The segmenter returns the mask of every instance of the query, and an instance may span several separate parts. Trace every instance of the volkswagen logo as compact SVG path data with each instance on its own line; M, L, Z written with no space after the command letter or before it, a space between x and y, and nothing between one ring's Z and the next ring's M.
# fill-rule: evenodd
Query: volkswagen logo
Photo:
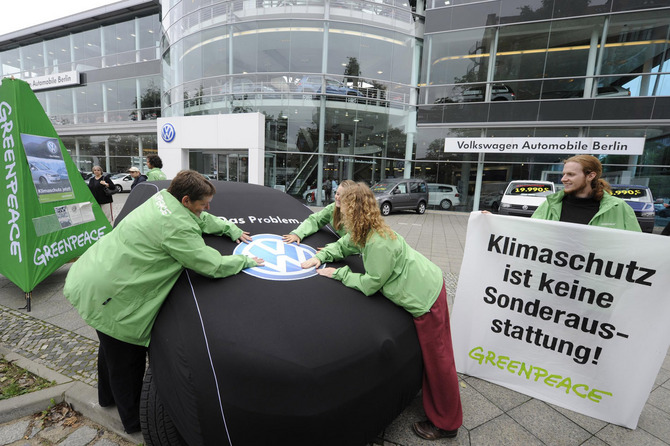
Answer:
M49 140L46 145L47 147L48 152L52 155L56 155L59 151L60 150L59 146L55 141L51 140Z
M247 268L241 271L247 274L263 279L280 281L305 279L317 275L316 268L302 269L301 263L311 258L316 254L316 250L310 246L304 244L285 244L280 235L268 234L254 234L252 242L239 244L232 253L234 254L258 257L264 259L264 266L260 267Z
M176 135L175 129L174 128L172 124L168 123L167 123L165 124L164 124L161 130L161 136L163 140L167 143L169 143L173 141Z
M528 205L525 205L525 203L522 207L523 210L528 210Z

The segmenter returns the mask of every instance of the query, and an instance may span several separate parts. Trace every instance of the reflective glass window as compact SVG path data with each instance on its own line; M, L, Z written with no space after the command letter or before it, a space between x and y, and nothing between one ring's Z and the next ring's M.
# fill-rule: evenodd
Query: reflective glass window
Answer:
M545 23L537 23L504 27L500 28L494 75L494 80L543 78L544 73L550 27Z
M160 24L158 20L158 15L152 15L137 19L139 22L139 49L159 47L160 29Z
M16 74L20 72L20 60L19 47L14 49L5 51L0 54L0 58L2 73L5 76L13 74Z
M546 60L545 77L583 76L587 74L587 66L590 52L593 51L595 57L598 40L602 32L604 18L593 18L552 22Z
M640 73L647 73L658 71L660 67L667 71L670 54L668 50L668 37L670 21L670 15L654 12L618 15L611 16L600 73L609 77L598 79L598 85L602 87L611 86L628 88L634 95L657 94L669 94L658 89L655 78L640 76ZM610 76L615 74L620 76Z
M26 78L44 75L45 60L44 57L44 48L42 42L37 43L21 47L21 55L23 59L23 77Z
M500 24L541 20L551 19L554 5L554 1L540 0L506 0L501 2Z
M250 23L235 24L234 28L233 51L233 73L242 73L257 72L258 52L258 36L257 21Z
M47 55L47 65L51 67L47 74L61 72L72 71L71 60L70 37L68 36L58 38L46 41Z
M74 59L77 64L77 70L84 70L88 69L101 68L102 59L100 27L72 35L74 54Z
M498 1L480 2L453 8L452 23L459 28L464 28L499 25L500 4L503 2L499 0Z
M476 82L486 80L489 61L491 41L494 36L494 29L477 29L464 31L447 33L429 36L424 48L430 48L430 59L426 61L422 78L428 85Z

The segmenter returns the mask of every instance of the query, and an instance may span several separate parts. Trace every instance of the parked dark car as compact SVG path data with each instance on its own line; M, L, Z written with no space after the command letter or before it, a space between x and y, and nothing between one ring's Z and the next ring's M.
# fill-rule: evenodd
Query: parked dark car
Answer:
M614 196L622 199L633 208L638 221L643 232L652 233L654 227L656 211L655 213L654 201L651 190L646 186L613 184L611 186Z
M457 89L454 89L454 94L448 97L439 98L435 100L435 103L479 102L485 101L484 100L486 89L486 85L475 85L467 88L459 92ZM516 96L512 89L506 85L502 84L495 84L491 86L491 101L507 101L516 100Z
M425 181L420 179L400 179L393 178L383 180L375 184L371 188L380 207L382 215L387 216L393 211L406 210L413 210L420 214L425 212L429 197L427 185Z
M237 244L226 237L204 236L204 242L224 255L257 255L265 259L265 267L247 269L224 279L212 279L184 270L161 308L151 334L150 363L141 398L141 421L145 444L155 446L206 445L251 445L332 446L368 444L413 401L421 386L423 366L412 315L378 293L368 297L334 280L326 280L311 269L302 270L299 265L320 247L338 240L334 232L325 228L301 241L300 245L284 243L281 238L312 213L301 201L269 187L237 182L213 181L217 191L210 205L209 214L230 220L254 236L250 243ZM126 215L170 182L142 182L132 190L114 225L121 224ZM361 257L351 256L332 266L348 266L355 271L363 270Z

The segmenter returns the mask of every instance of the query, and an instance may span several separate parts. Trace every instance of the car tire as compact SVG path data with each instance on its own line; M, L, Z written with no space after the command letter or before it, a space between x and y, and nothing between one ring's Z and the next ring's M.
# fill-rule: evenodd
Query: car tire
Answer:
M416 210L417 214L424 214L426 210L426 203L422 201L421 201L418 206Z
M48 182L45 177L40 177L39 179L39 183L42 185L44 185L48 184Z
M115 184L115 187L116 193L120 193L123 192L123 188L122 186L117 184L116 186Z
M391 204L387 202L386 202L381 205L381 214L384 216L388 216L391 212Z
M306 197L306 202L308 203L312 203L316 200L314 200L314 195L312 194L308 194Z
M153 382L152 368L148 368L146 372L143 384L140 402L140 421L142 433L144 440L146 446L188 446L177 430L173 422L167 413L163 404L159 397L155 386Z
M452 206L452 202L450 200L446 199L445 199L441 201L440 204L441 209L445 210L449 210Z

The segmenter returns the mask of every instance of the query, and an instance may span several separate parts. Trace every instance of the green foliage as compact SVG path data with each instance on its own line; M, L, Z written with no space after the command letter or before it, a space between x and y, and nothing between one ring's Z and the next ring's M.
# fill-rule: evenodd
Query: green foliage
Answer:
M56 384L33 374L2 357L0 360L0 400L5 399L35 391L50 387Z

